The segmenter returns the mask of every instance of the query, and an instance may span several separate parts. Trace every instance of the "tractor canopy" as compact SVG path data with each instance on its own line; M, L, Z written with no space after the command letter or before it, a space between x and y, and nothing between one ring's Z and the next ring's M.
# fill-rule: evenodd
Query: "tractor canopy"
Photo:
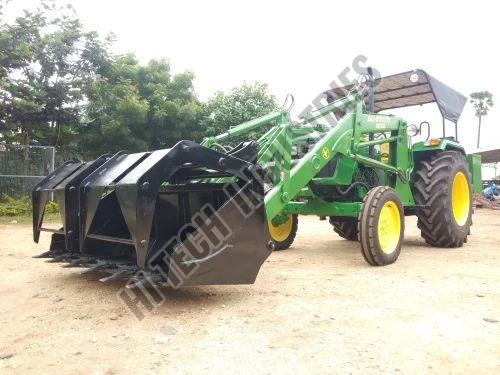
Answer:
M431 103L436 103L443 118L457 124L467 99L460 93L441 82L423 70L417 69L414 70L378 78L374 78L374 112L397 108L426 104ZM325 92L328 103L345 96L354 86L354 84L331 89ZM365 101L368 105L369 99L369 93L366 93Z

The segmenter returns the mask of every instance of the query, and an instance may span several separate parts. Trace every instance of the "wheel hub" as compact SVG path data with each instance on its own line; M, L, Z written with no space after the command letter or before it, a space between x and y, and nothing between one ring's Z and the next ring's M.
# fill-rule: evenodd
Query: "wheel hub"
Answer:
M387 201L382 208L380 212L378 224L378 237L381 250L390 255L396 248L398 244L401 230L400 219L400 214L396 203L392 201Z
M458 172L455 176L453 180L452 189L452 207L453 215L458 226L462 226L466 224L469 215L470 203L470 197L469 188L466 177L463 172Z
M272 221L269 221L268 226L269 226L269 230L271 237L274 241L281 242L287 239L287 238L290 234L291 233L293 224L292 215L290 214L291 215L287 215L286 219L283 223L278 225L274 225Z

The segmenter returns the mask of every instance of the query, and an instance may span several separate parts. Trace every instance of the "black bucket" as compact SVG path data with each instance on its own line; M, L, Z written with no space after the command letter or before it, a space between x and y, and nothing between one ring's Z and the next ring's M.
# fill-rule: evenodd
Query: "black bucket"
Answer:
M37 243L42 225L44 207L49 193L53 191L62 209L63 227L54 233L50 250L45 256L67 261L74 265L114 270L128 276L139 269L153 275L156 280L175 286L189 285L240 284L253 283L261 265L271 252L264 206L262 174L255 162L258 150L255 143L243 144L228 152L219 152L190 141L181 141L170 149L134 154L120 152L113 156L104 156L88 164L66 163L33 189L34 221L34 238Z

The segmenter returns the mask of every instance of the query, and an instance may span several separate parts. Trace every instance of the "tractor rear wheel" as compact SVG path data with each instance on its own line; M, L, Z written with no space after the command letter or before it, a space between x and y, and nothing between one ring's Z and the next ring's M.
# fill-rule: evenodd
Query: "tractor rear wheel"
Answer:
M347 217L340 217L330 216L329 222L333 227L334 231L341 237L348 240L353 241L358 241L358 231L357 227L358 223L357 218Z
M286 219L286 221L281 224L276 226L270 221L268 222L269 232L272 239L274 243L274 250L285 250L289 248L292 244L295 238L297 232L298 226L298 214L289 214Z
M423 208L417 209L418 224L422 236L428 244L438 247L461 247L467 239L472 221L472 191L467 161L462 153L455 151L446 151L435 154L428 160L421 161L416 174L417 178L413 187L415 203Z
M358 222L359 239L363 256L370 265L377 266L382 266L394 263L400 255L404 234L404 213L402 204L395 189L385 186L377 186L370 190L365 197L361 206Z

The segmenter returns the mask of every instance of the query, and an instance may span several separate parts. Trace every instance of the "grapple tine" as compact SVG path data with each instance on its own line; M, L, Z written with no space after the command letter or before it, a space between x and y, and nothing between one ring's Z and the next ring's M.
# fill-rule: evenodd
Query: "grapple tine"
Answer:
M87 257L80 257L71 261L67 264L62 266L63 268L82 267L86 267L91 263L95 263L95 260L91 258Z
M34 256L31 257L33 258L53 258L55 254L53 251L49 250L47 251L42 253Z
M67 253L65 254L61 254L56 256L51 259L46 261L48 263L55 263L62 262L67 259L68 259L71 255Z
M153 284L157 284L165 282L161 276L162 275L156 274L150 274L140 279L134 280L129 280L125 286L125 288L130 289L138 288L142 286L147 287L152 285Z
M122 280L130 276L134 273L134 270L128 269L118 269L117 271L113 273L109 276L99 279L100 282L106 283L110 283L115 281Z
M151 280L150 280L146 278L145 279L135 280L128 282L127 283L125 286L126 289L134 289L139 287L142 285L146 286L151 284Z
M61 268L69 268L76 267L80 264L80 260L78 259L74 259L76 260L72 260L68 263L61 266Z
M82 275L95 273L111 266L112 265L108 262L100 262L98 261L95 265L81 272Z

